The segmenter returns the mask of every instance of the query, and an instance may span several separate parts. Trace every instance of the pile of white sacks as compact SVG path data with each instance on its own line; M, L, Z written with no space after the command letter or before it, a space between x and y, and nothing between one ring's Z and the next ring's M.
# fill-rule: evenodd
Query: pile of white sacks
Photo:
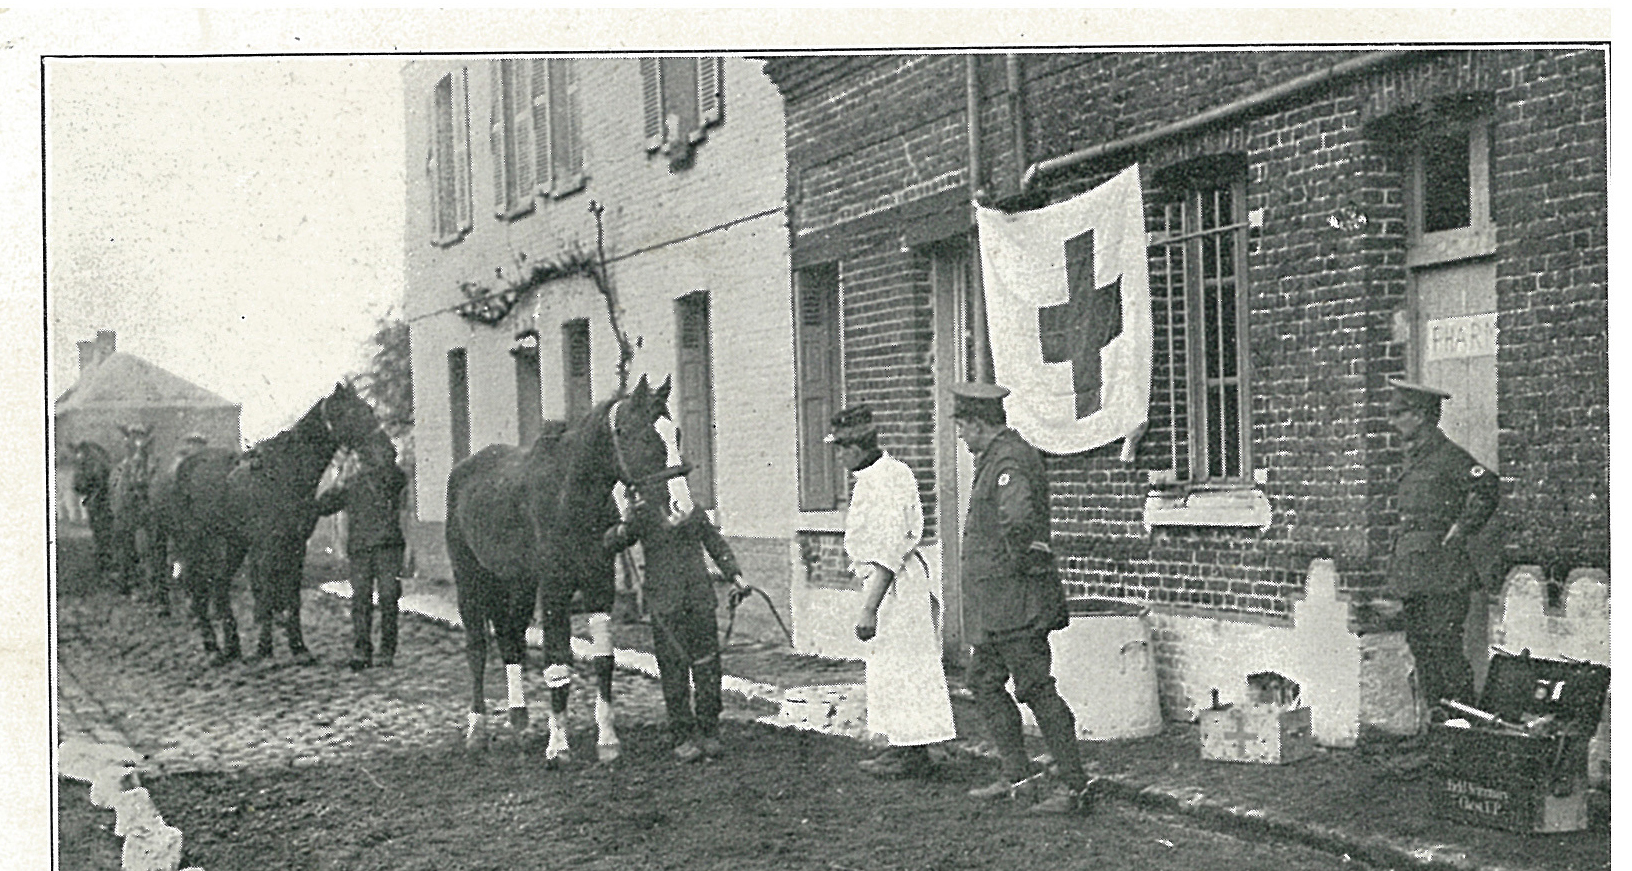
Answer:
M81 739L68 739L59 748L59 771L61 775L90 785L89 798L93 806L112 809L116 815L114 834L123 838L122 871L178 871L182 853L183 838L180 830L165 823L146 788L140 785L138 770L140 759L131 749L115 744L100 744ZM202 871L195 867L186 871Z

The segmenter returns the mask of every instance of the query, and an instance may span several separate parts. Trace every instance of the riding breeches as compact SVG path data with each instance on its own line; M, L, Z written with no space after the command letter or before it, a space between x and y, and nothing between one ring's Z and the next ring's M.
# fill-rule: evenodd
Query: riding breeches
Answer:
M694 735L709 736L715 734L721 709L721 667L713 590L704 588L706 595L690 595L666 608L650 611L654 647L670 732L678 741Z

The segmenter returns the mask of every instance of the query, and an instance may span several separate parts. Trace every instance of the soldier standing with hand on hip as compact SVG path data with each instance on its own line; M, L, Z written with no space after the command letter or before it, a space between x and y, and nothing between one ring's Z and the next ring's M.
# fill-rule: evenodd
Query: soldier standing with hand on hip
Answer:
M1031 812L1063 814L1087 809L1086 779L1078 753L1074 716L1054 685L1048 634L1069 624L1064 593L1054 571L1048 508L1048 485L1039 452L1007 425L1003 401L1009 390L993 384L967 383L952 387L954 426L975 456L975 473L963 536L961 576L967 633L973 647L968 680L979 711L999 750L1003 777L992 784L969 791L972 798L993 799L1012 795L1015 785L1031 776L1016 699L1031 708L1057 769L1057 779L1047 798L1031 807ZM1012 676L1016 689L1012 696L1005 685Z
M1441 405L1448 392L1391 378L1393 390L1387 409L1390 425L1404 437L1405 457L1396 495L1399 521L1388 572L1388 587L1401 601L1407 643L1415 659L1419 693L1431 712L1439 699L1470 700L1474 691L1472 670L1462 650L1464 622L1469 608L1469 593L1478 582L1465 542L1481 530L1496 509L1499 495L1498 476L1449 439L1439 427Z

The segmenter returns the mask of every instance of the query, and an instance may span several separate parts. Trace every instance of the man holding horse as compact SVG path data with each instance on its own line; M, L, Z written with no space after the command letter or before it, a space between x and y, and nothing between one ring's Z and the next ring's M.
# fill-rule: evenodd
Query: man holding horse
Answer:
M317 512L323 516L344 510L346 518L346 550L352 589L351 606L353 645L349 666L355 672L375 666L393 667L398 637L398 601L401 590L400 573L406 546L399 518L408 477L396 464L396 448L383 430L377 430L365 441L355 475L317 498ZM376 659L372 642L372 616L376 586L380 611L379 655Z
M704 558L705 553L740 593L746 592L734 554L713 522L689 503L689 490L679 513L665 513L664 503L670 500L669 481L658 475L626 487L620 483L613 493L620 509L620 522L607 530L602 543L614 553L640 542L645 561L644 601L653 626L655 651L675 757L683 763L720 755L725 750L718 736L722 675L716 616L718 603ZM673 470L682 474L687 467L682 464Z
M110 480L113 515L113 543L121 593L144 592L165 616L170 613L163 567L166 546L155 529L150 490L157 469L151 454L151 429L143 422L119 426L125 440L126 456L113 471Z

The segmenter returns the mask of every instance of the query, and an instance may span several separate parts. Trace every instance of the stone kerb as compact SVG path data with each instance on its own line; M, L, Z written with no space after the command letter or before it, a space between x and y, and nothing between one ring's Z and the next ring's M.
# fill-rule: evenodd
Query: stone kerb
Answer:
M1558 608L1549 608L1547 581L1539 566L1521 564L1509 572L1492 613L1490 645L1515 653L1528 649L1533 656L1555 659L1571 658L1610 666L1610 621L1609 580L1606 571L1593 568L1576 568L1567 575ZM1597 733L1589 744L1589 780L1595 784L1608 783L1610 752L1610 704L1607 696Z
M1158 673L1164 700L1184 699L1184 709L1166 711L1167 718L1193 721L1217 689L1221 703L1244 703L1248 701L1247 675L1271 671L1299 683L1301 703L1311 708L1312 736L1323 746L1352 747L1357 742L1361 710L1361 639L1350 627L1350 603L1338 596L1336 567L1331 559L1316 559L1310 565L1304 598L1295 601L1289 622L1264 623L1235 617L1166 612L1150 614L1163 654Z

